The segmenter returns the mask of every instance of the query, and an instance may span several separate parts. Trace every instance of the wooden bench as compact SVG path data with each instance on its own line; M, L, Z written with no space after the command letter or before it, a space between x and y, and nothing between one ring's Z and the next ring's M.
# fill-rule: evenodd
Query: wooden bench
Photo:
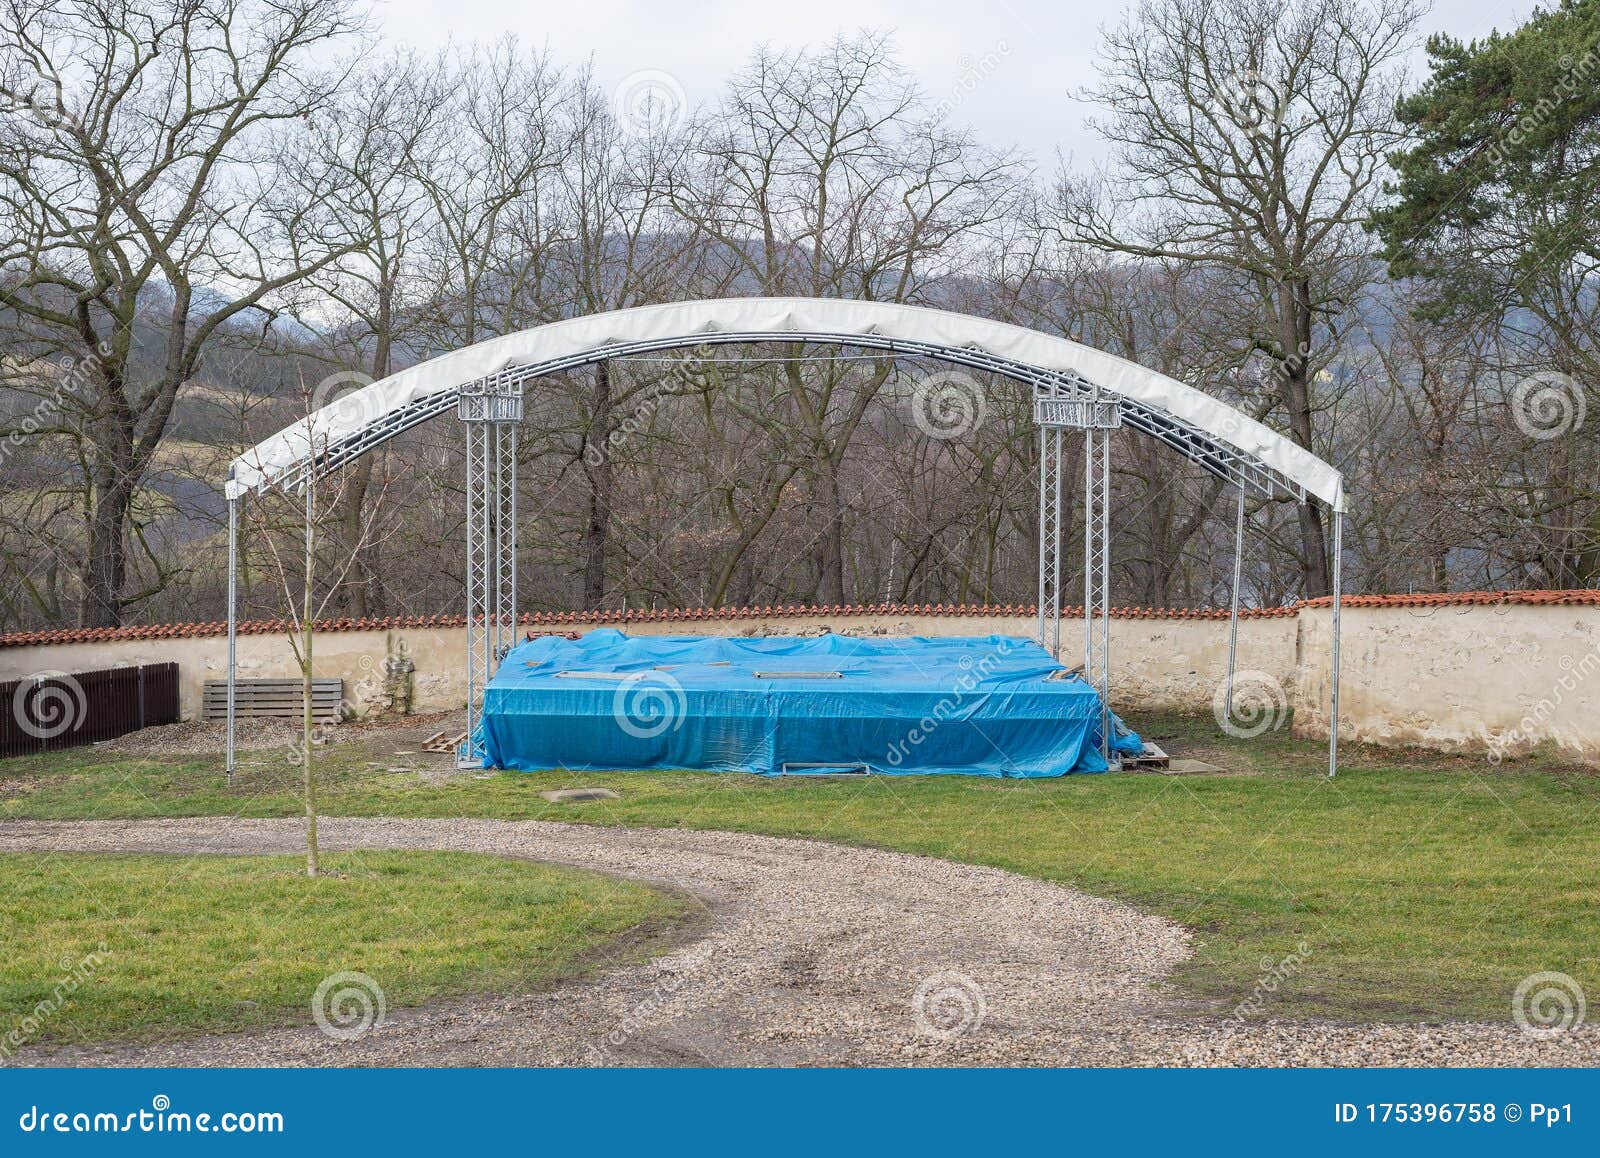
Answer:
M303 712L303 681L298 678L237 680L235 686L235 712L237 717L279 717L300 719ZM312 715L317 720L335 720L339 718L343 701L343 679L335 677L312 679ZM227 682L223 680L206 680L203 685L202 718L208 720L227 718Z

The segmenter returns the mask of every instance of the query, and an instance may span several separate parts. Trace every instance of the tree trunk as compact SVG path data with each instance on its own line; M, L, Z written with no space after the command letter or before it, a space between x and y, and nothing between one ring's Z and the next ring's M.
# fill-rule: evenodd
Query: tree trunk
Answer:
M365 617L374 613L378 599L377 575L379 566L376 543L365 541L364 516L376 458L383 450L378 448L359 458L348 469L345 491L344 536L352 555L348 579L339 593L339 603L346 612L358 617ZM392 325L392 285L386 280L380 289L378 315L374 328L375 340L369 376L373 382L389 375Z
M130 517L135 484L125 457L120 455L97 466L90 523L90 539L79 620L82 627L121 626L123 607L122 597L126 578L126 541L124 532Z
M823 500L825 522L819 534L815 558L818 578L815 593L815 603L825 606L845 603L843 532L844 511L840 487L838 465L831 456L825 456L817 463L820 474L817 481Z
M609 441L613 426L610 371L608 363L602 361L595 365L590 430L584 463L590 486L589 506L583 546L585 562L583 605L587 610L602 607L606 592L606 558L613 496L614 478Z
M373 613L373 593L376 587L376 564L374 547L371 543L363 542L365 507L373 473L375 456L382 451L376 449L362 456L347 468L343 518L345 539L351 552L349 573L339 593L339 604L349 615L365 617Z
M1285 355L1279 369L1283 379L1282 395L1287 409L1291 437L1302 448L1315 454L1309 355L1314 321L1309 284L1299 281L1289 287L1290 292L1281 296L1283 315L1288 322L1290 340L1283 343ZM1303 582L1306 597L1313 598L1329 595L1332 589L1327 546L1321 508L1313 501L1297 505L1305 567Z

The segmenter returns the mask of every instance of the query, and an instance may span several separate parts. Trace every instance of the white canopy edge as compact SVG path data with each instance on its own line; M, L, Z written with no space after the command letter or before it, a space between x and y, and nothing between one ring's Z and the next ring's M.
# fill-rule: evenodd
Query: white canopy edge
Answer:
M1124 397L1150 406L1266 467L1340 512L1346 508L1342 476L1334 467L1277 432L1215 397L1126 359L1062 338L1014 325L937 309L849 299L747 297L670 303L595 314L552 323L495 338L422 362L337 399L251 448L232 462L228 498L269 486L308 460L312 447L328 448L381 423L387 415L481 378L521 366L536 365L636 342L683 338L687 347L705 336L722 333L792 333L796 336L863 336L971 350L1043 370L1076 374L1114 397Z

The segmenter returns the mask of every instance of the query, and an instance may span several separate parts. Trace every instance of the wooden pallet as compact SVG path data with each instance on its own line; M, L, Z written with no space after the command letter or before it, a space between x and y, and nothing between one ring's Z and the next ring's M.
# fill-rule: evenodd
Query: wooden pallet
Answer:
M421 746L423 750L430 752L452 754L456 752L467 739L467 732L462 732L452 737L445 731L435 733L424 740Z
M1143 750L1137 755L1123 755L1123 769L1149 768L1166 769L1170 764L1170 757L1158 745L1146 739L1143 743Z
M303 711L303 682L297 678L284 679L257 679L237 680L235 688L235 712L237 717L268 717L301 718ZM312 715L317 720L339 719L343 704L343 679L335 677L313 679L312 684ZM227 712L227 682L223 680L206 680L203 685L202 719L225 719Z

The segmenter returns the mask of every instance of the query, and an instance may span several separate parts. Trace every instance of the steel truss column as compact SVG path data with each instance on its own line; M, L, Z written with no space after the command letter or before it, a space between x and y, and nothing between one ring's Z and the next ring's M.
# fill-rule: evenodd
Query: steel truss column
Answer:
M466 429L466 546L467 742L458 759L465 766L480 766L486 754L478 734L482 695L499 662L515 643L517 605L516 578L517 519L515 499L517 426L523 414L520 382L488 379L462 387L458 415Z
M1039 643L1059 659L1060 647L1060 619L1062 572L1062 544L1064 529L1062 524L1063 436L1059 428L1041 427L1039 433L1040 487L1039 591L1038 595Z
M1063 446L1064 430L1082 430L1084 437L1084 620L1083 679L1099 692L1101 704L1100 750L1111 766L1109 690L1110 621L1109 592L1110 549L1109 545L1110 455L1112 432L1122 424L1121 403L1116 400L1102 398L1096 386L1078 381L1056 381L1035 390L1034 420L1040 429L1040 643L1049 637L1060 660L1059 617L1061 570Z
M1109 656L1110 652L1109 557L1110 454L1111 430L1089 427L1084 430L1084 600L1085 634L1084 679L1099 691L1101 703L1100 738L1101 754L1110 762Z

